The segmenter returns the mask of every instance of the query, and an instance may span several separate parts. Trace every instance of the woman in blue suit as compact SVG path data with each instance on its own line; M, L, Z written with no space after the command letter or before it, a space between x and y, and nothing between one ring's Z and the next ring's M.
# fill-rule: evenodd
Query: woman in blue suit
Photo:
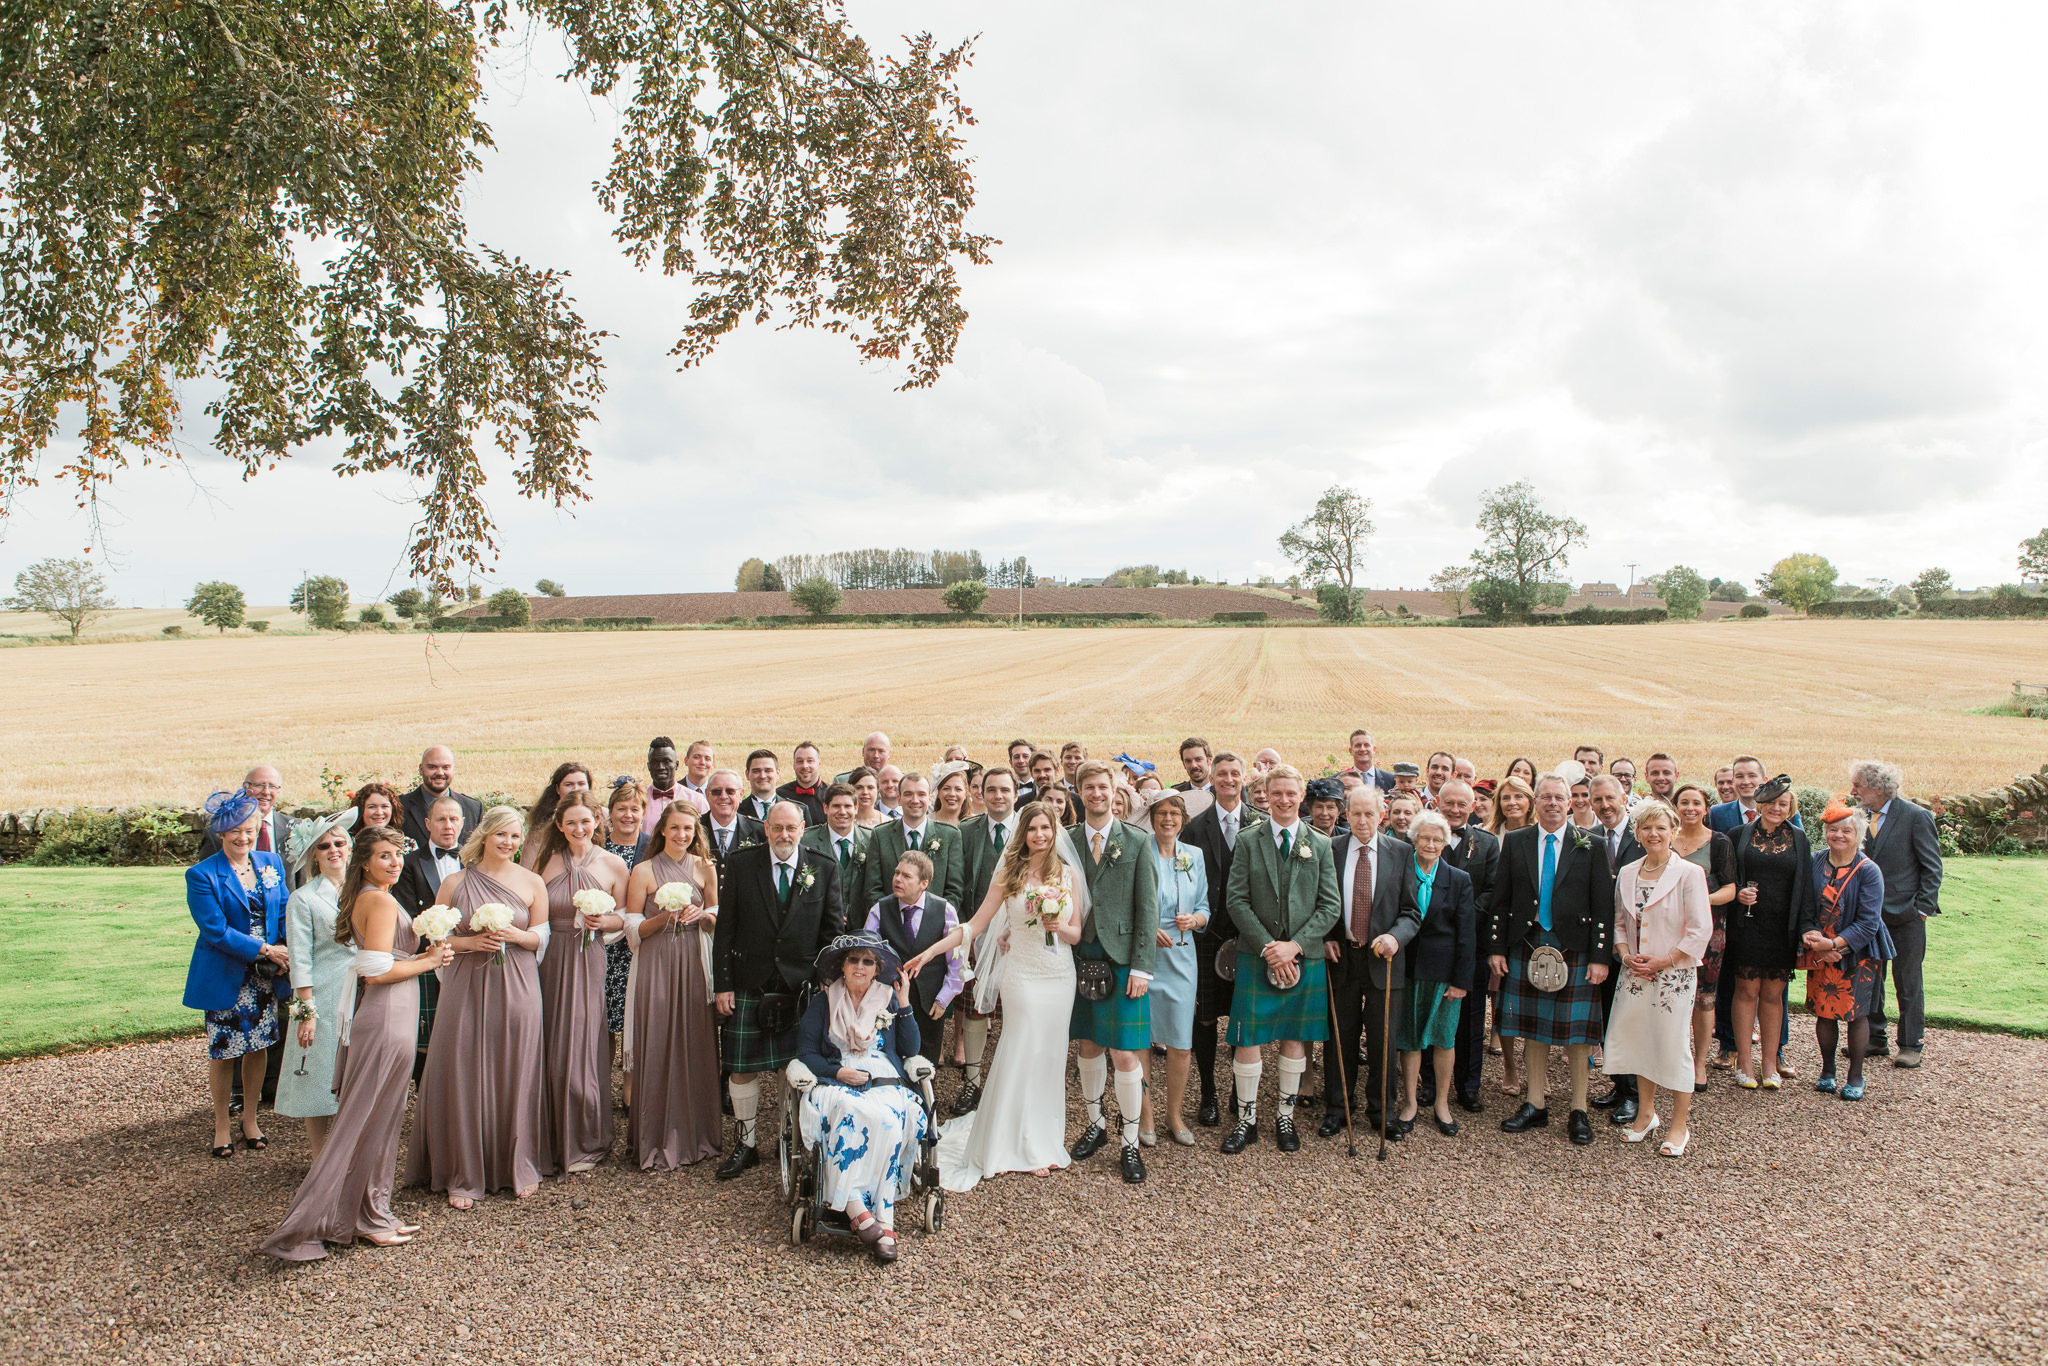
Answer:
M1158 921L1154 970L1149 989L1152 1041L1167 1050L1165 1113L1169 1134L1177 1144L1192 1146L1196 1140L1183 1121L1182 1107L1191 1063L1197 983L1196 938L1209 920L1209 891L1203 850L1177 841L1188 820L1184 793L1168 790L1143 794L1149 803L1143 815L1153 829L1158 878ZM1149 1084L1139 1119L1139 1141L1144 1147L1156 1146L1157 1138Z
M239 1058L246 1102L241 1118L245 1146L260 1152L267 1142L258 1129L256 1097L260 1096L267 1051L278 1039L275 980L290 972L283 922L290 891L280 857L255 850L262 816L255 798L245 791L215 793L207 802L208 831L220 841L221 849L186 871L187 903L198 932L182 1004L205 1012L209 1045L209 1082L214 1111L214 1158L225 1158L233 1154L229 1109L235 1060Z

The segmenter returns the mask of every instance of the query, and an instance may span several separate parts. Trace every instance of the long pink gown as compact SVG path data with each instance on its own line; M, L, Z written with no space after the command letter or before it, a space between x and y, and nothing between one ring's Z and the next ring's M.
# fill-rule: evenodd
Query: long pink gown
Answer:
M421 1080L406 1170L407 1183L474 1200L498 1189L528 1190L556 1171L544 1124L543 1035L541 994L534 952L508 942L501 965L487 952L460 953L445 971L426 1064ZM525 929L529 918L524 899L471 866L456 891L452 904L465 915L455 935L471 935L468 912L496 901L513 908L513 926Z
M546 1129L554 1156L563 1170L587 1167L609 1157L615 1135L611 1096L610 1036L607 1030L604 982L608 954L601 934L586 946L586 932L577 926L573 896L580 890L605 886L586 866L571 865L547 880L551 940L538 972L543 1012ZM585 856L591 862L602 851Z
M703 965L703 928L693 924L675 932L666 927L640 940L632 1000L634 1045L631 1135L635 1157L643 1170L669 1169L719 1155L722 1137L717 1036ZM650 858L655 890L671 882L686 882L703 890L686 865L657 853Z

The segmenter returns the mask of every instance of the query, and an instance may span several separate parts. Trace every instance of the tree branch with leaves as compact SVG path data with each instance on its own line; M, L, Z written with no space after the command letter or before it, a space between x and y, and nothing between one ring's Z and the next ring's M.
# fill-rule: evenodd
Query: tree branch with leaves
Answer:
M1367 545L1376 528L1370 519L1371 501L1356 490L1342 486L1332 486L1324 492L1309 515L1282 534L1277 543L1283 555L1300 568L1303 578L1312 584L1332 580L1350 589L1363 562Z

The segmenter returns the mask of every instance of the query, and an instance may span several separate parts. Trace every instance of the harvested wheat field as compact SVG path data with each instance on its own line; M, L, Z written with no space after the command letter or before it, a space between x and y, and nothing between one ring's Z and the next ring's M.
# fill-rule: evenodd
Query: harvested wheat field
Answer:
M786 752L802 738L823 745L828 772L848 767L869 729L886 729L903 764L927 764L955 740L987 761L1012 737L1082 741L1098 756L1127 750L1177 773L1177 743L1189 733L1248 752L1267 744L1314 772L1359 724L1375 730L1383 763L1449 747L1495 775L1518 753L1548 763L1584 740L1639 759L1661 747L1697 777L1744 750L1817 785L1842 785L1844 761L1869 752L1903 763L1915 793L1976 789L2048 759L2048 727L2035 720L1969 714L2006 696L2013 679L2048 677L2048 622L1772 620L1644 627L1539 628L823 630L226 638L10 650L0 655L9 719L0 737L0 807L197 799L263 759L284 770L288 800L316 798L321 767L403 780L428 742L456 746L463 791L528 793L562 758L582 758L602 775L639 771L648 737L710 738L728 763L758 743Z

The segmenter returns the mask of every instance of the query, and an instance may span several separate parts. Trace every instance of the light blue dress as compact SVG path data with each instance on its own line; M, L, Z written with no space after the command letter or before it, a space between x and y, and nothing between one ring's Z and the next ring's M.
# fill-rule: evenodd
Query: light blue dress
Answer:
M1173 944L1155 950L1154 975L1149 989L1152 1041L1174 1050L1192 1047L1197 978L1196 932L1175 929L1175 917L1179 914L1209 915L1209 901L1204 860L1200 850L1176 841L1176 854L1170 859L1158 853L1156 842L1151 846L1158 868L1158 906L1160 927L1168 934ZM1175 865L1187 863L1185 871Z
M356 1003L342 1000L350 981L354 949L335 940L339 887L317 873L291 895L285 914L291 988L312 987L316 1022L312 1049L299 1048L297 1023L279 1017L284 1046L275 1104L277 1114L295 1118L333 1116L339 1104L333 1086L341 1016Z

